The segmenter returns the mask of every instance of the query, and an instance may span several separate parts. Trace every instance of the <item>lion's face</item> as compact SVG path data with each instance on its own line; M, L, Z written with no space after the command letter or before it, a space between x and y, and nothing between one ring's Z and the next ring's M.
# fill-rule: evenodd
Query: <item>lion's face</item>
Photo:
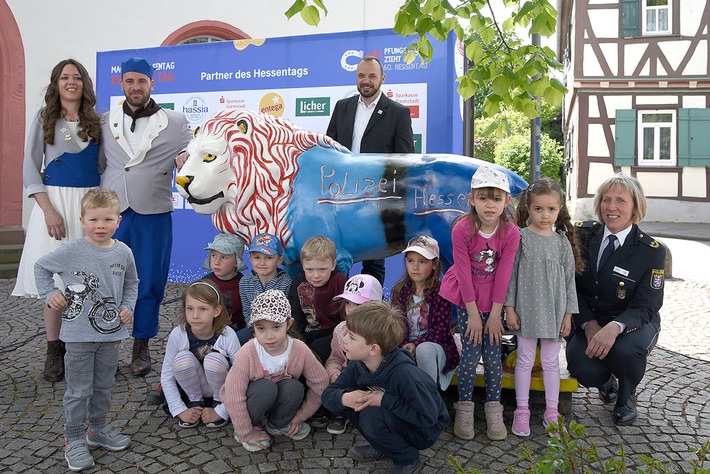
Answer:
M179 193L189 202L196 212L203 214L215 214L220 207L226 203L235 201L236 193L235 183L236 179L233 169L230 165L231 158L226 138L222 135L198 132L196 136L189 144L187 148L189 158L176 178Z

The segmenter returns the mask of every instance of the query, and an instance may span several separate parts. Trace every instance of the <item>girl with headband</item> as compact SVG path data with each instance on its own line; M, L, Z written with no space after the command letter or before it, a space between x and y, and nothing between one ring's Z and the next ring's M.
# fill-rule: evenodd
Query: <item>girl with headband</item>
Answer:
M228 424L229 416L219 397L220 390L241 346L234 330L228 326L230 319L221 293L213 282L206 280L199 280L188 286L182 294L182 310L178 320L178 326L173 329L168 338L161 374L161 384L165 393L167 409L170 415L178 418L178 426L182 428L195 428L201 421L209 428L220 428Z

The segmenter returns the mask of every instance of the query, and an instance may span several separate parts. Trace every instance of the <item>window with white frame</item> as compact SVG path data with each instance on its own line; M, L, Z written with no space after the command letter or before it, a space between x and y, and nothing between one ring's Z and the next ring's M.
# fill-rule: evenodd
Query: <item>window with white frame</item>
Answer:
M672 0L641 0L643 12L642 11L643 25L643 34L649 35L662 34L670 34L672 26L671 21L671 4Z
M638 166L675 166L677 161L676 150L677 133L676 122L676 112L672 110L643 110L638 112Z

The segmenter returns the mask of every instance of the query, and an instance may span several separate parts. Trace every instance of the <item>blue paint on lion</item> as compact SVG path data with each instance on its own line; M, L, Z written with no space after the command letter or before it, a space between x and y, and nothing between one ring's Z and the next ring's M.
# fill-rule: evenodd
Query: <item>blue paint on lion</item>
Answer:
M470 178L482 164L504 171L508 175L512 195L517 197L527 186L525 180L510 171L496 165L464 156L440 154L421 155L353 154L325 135L311 132L280 118L248 111L227 109L219 112L204 124L188 148L190 157L176 179L180 193L200 213L213 214L213 223L220 231L235 233L248 243L257 233L268 232L280 237L284 246L285 268L292 274L300 270L299 253L304 242L313 235L325 235L336 243L338 268L346 274L354 261L383 258L402 252L411 237L429 234L439 242L442 262L446 269L452 264L451 232L453 220L469 211Z
M286 264L295 263L299 258L299 249L308 238L314 235L325 235L335 241L338 249L338 266L341 271L347 272L354 261L385 257L401 252L410 238L425 234L434 237L440 244L442 263L446 269L453 263L450 237L453 221L469 210L470 179L480 165L484 164L504 171L509 177L512 195L519 195L527 186L526 181L505 168L476 159L455 155L415 155L345 154L332 149L314 147L299 156L300 172L294 183L294 196L289 205L289 218L293 224L294 233L286 248Z

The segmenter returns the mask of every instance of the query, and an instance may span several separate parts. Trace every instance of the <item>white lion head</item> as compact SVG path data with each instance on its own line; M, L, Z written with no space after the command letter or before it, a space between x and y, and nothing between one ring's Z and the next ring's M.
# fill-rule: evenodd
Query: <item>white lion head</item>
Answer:
M238 235L248 243L256 234L267 232L278 236L284 245L289 239L292 231L287 220L287 207L293 190L292 185L299 171L298 158L303 152L315 146L333 148L343 151L348 151L326 136L308 131L285 120L266 114L259 114L244 110L228 109L215 114L199 129L187 149L189 157L176 179L180 193L198 213L213 215L213 223L218 230Z

